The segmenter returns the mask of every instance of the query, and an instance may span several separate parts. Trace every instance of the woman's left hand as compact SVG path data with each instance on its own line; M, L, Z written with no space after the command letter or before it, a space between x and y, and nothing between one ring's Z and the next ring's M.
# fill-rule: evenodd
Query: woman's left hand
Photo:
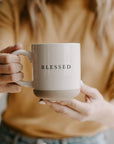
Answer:
M92 88L88 86L83 83L81 85L81 92L85 94L85 102L81 102L75 99L73 99L66 101L55 102L47 101L45 100L44 102L48 105L54 110L58 113L59 113L65 116L75 119L79 121L93 121L98 122L105 125L110 126L114 126L114 122L113 124L114 118L114 105L113 105L106 101L97 89L93 88Z

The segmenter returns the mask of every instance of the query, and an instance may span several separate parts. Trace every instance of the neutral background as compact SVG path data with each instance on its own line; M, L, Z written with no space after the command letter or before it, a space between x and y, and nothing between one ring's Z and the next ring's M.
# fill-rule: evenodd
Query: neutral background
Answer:
M107 140L107 144L114 144L114 130L112 129L110 130L104 132L104 133ZM0 122L1 120L1 115L5 109L7 105L7 96L5 95L1 97L0 100Z

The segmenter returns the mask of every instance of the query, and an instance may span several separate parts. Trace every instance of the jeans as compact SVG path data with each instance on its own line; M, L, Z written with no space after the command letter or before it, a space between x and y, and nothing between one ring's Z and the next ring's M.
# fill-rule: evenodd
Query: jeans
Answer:
M2 123L0 126L0 144L106 144L106 142L104 138L104 135L101 133L98 134L94 136L90 137L81 137L69 138L65 138L57 140L56 139L40 138L31 138L18 133L12 130L4 124Z

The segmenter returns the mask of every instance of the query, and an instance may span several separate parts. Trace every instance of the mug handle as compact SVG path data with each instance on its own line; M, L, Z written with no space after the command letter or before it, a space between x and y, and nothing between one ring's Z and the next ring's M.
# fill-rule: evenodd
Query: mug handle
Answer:
M24 50L17 50L15 51L11 54L18 55L23 55L27 57L32 64L32 53L28 51ZM18 84L25 87L33 87L33 81L17 81L19 82L15 82Z

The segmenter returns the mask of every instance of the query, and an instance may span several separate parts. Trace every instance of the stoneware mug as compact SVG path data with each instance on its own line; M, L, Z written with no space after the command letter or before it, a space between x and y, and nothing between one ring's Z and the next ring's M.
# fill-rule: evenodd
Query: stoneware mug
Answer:
M37 96L40 98L50 100L67 100L76 97L80 92L81 69L80 62L80 44L78 43L47 43L45 44L34 44L33 43L31 52L23 50L18 50L14 52L13 53L13 54L18 55L23 55L28 57L33 66L33 81L22 81L16 82L20 85L26 87L32 87L35 94Z

